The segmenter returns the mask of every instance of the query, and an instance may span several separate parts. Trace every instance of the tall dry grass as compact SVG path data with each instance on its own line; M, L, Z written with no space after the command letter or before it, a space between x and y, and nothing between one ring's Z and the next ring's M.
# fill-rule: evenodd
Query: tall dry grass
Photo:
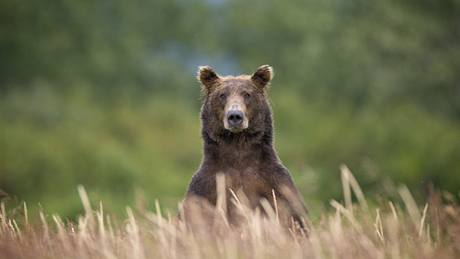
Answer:
M57 215L47 215L40 213L40 223L30 223L26 205L21 210L23 217L9 217L4 205L1 206L0 219L0 258L7 258L435 258L460 258L460 209L454 202L442 201L439 194L432 195L428 202L421 206L417 205L407 188L400 188L401 207L389 201L377 208L369 205L355 178L346 167L342 167L342 176L344 203L330 201L335 212L324 214L319 220L308 224L308 236L287 230L278 223L276 211L269 206L264 205L265 213L251 211L238 200L234 200L243 217L243 222L237 227L229 225L225 219L223 210L218 208L214 219L201 228L192 230L183 222L170 215L163 215L157 202L155 212L127 209L127 218L120 222L105 214L101 203L93 209L84 188L78 188L85 212L76 222L66 222ZM353 194L358 202L353 203Z

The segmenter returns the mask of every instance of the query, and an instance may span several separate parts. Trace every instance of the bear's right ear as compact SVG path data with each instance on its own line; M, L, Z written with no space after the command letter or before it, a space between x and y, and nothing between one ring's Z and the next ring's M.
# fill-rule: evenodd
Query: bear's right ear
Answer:
M200 66L197 73L197 78L201 83L204 87L205 92L208 94L214 89L216 85L220 80L220 78L213 69L212 67L208 66Z

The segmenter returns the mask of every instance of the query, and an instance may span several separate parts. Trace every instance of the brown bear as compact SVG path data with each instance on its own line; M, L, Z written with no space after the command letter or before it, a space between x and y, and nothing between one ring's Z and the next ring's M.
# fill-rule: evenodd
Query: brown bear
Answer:
M192 200L204 200L211 207L215 206L218 201L217 193L216 178L218 174L225 176L226 202L228 210L227 216L232 217L232 203L229 199L232 195L231 190L235 193L242 193L245 197L249 207L255 209L261 206L261 200L265 199L275 209L286 216L287 222L296 222L303 227L303 217L306 213L301 197L290 176L288 171L281 162L273 146L273 126L271 109L267 99L267 88L273 76L273 69L266 64L258 68L253 75L227 76L220 76L209 66L199 67L197 79L201 82L204 96L201 112L202 136L204 143L204 156L200 167L190 182L184 203L184 212L187 219L187 204Z

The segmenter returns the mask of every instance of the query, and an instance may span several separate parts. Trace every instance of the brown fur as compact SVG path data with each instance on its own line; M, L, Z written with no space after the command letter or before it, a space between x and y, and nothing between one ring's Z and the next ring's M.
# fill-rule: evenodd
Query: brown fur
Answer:
M209 67L200 67L198 78L203 85L204 99L201 112L202 130L202 136L204 143L204 156L201 166L192 179L187 192L184 209L187 210L187 203L192 200L202 199L215 207L217 199L216 184L216 176L219 172L225 176L226 188L238 192L242 192L247 198L250 207L254 209L260 206L261 199L266 199L274 207L273 196L274 191L278 201L278 210L285 215L285 220L289 221L291 217L302 225L301 217L305 215L306 211L298 191L294 185L288 171L281 163L273 147L273 132L272 113L267 99L266 89L272 77L272 68L266 65L261 67L251 76L247 75L220 77ZM223 122L225 114L224 108L228 100L235 97L244 98L244 111L249 123L248 127L240 132L234 133L224 128ZM227 201L229 216L233 216L231 202ZM227 198L232 196L227 194Z

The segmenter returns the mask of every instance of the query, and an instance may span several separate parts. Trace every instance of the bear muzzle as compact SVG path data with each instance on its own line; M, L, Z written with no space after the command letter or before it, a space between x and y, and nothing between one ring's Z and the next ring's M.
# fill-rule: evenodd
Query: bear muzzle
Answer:
M241 126L243 122L244 115L243 112L239 111L230 111L227 115L227 117L228 123L230 127L241 127Z
M236 133L240 132L248 127L248 121L247 117L239 105L232 105L231 108L226 113L224 120L224 128L232 132Z

